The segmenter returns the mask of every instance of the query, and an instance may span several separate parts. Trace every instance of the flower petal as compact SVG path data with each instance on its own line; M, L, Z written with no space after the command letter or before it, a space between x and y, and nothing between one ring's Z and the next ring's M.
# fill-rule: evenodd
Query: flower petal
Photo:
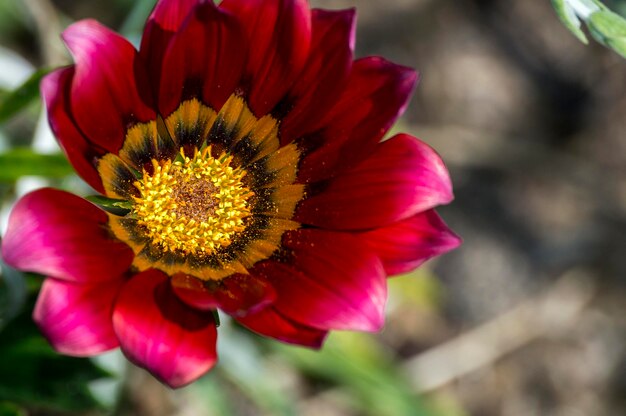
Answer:
M236 274L217 282L210 281L205 282L191 276L178 274L172 278L172 287L179 298L192 307L202 310L212 310L218 308L233 316L241 316L259 311L274 301L276 294L273 288L265 278L257 276Z
M133 258L133 252L127 245L119 241L112 239L106 226L108 218L105 212L83 199L67 192L51 189L41 189L28 194L18 201L10 215L7 231L2 242L2 254L5 262L21 270L31 271L61 279L83 282L93 282L116 279L128 270Z
M76 62L71 91L71 110L81 131L93 142L110 152L116 153L121 146L127 125L136 122L145 122L155 118L155 112L145 103L152 103L153 100L147 86L147 75L143 66L137 58L137 52L127 40L93 20L83 20L69 26L63 33L63 38Z
M387 274L395 274L406 273L414 269L427 260L435 256L440 255L452 250L461 244L461 239L452 231L448 227L434 210L429 210L402 221L397 222L385 227L363 233L359 236L364 239L369 246L373 248L383 262Z
M187 306L176 297L172 290L167 276L159 271L151 269L135 276L123 287L113 312L113 325L122 350L129 360L146 369L163 382L173 388L181 387L192 382L212 368L216 361L216 328L212 314L198 311Z
M304 137L300 144L308 154L301 163L299 177L302 182L312 182L335 175L339 172L353 166L375 151L376 145L399 116L404 112L418 79L417 73L413 69L394 64L379 57L369 57L355 61L346 88L340 98L320 123L323 127L317 132Z
M343 230L368 229L384 226L407 218L441 204L449 203L453 199L452 188L448 172L441 159L432 148L412 136L401 134L380 144L370 157L357 166L331 181L317 194L303 201L297 210L296 221L328 229Z
M41 91L48 113L48 118L50 126L66 156L77 172L86 182L99 192L104 193L103 185L95 167L96 158L105 153L89 143L79 130L70 112L70 102L69 97L74 68L70 67L54 71L44 77L41 82Z
M139 54L149 70L148 75L150 78L150 85L154 86L158 86L161 76L163 59L170 40L174 34L178 31L184 20L191 12L194 7L203 0L160 0L156 4L152 12L148 18L143 33ZM158 91L154 91L156 98L158 95Z
M304 67L308 57L311 41L311 13L306 0L224 0L220 5L221 9L232 12L240 21L246 30L250 46L246 73L249 84L248 103L257 116L268 114L286 94Z
M166 116L176 109L182 100L193 98L200 98L218 112L239 84L244 70L247 51L247 45L245 35L239 23L233 16L218 9L211 1L202 3L195 8L179 30L172 38L164 59L159 96L159 111Z
M384 324L384 310L387 292L386 277L381 262L374 252L353 235L315 230L299 230L289 233L285 238L284 246L293 250L293 264L289 266L275 262L266 262L261 270L273 284L278 294L274 307L286 316L298 322L321 329L332 329L378 331Z
M337 101L350 72L353 57L356 19L354 9L338 11L314 10L312 14L312 36L311 51L303 72L294 84L287 99L288 112L281 124L281 139L283 143L288 143L299 137L316 129L323 120L323 115L331 109L333 104Z
M273 338L283 342L314 348L316 349L321 347L327 335L327 331L320 330L299 324L287 318L270 306L258 312L241 317L235 317L237 321L249 329L261 335Z
M204 281L189 275L179 273L173 276L171 280L172 289L178 298L193 308L204 311L216 310L219 306L219 302L215 295L215 291L208 288Z
M115 299L123 282L123 279L99 284L82 284L49 278L43 282L33 314L33 318L45 336L57 351L64 354L76 356L92 356L117 347L119 343L112 326L112 312Z

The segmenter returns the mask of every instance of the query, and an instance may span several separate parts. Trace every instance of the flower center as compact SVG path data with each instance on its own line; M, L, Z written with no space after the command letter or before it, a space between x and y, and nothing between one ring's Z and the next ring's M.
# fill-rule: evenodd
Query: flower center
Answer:
M246 228L245 219L251 215L248 199L254 194L242 181L247 172L243 169L230 167L232 156L223 153L217 158L211 157L211 146L201 151L196 150L193 158L186 157L181 149L181 157L176 161L160 161L152 159L153 173L149 174L144 170L142 179L134 183L141 195L133 197L133 209L138 225L144 228L148 237L165 251L187 254L210 254L219 248L230 245L233 236Z

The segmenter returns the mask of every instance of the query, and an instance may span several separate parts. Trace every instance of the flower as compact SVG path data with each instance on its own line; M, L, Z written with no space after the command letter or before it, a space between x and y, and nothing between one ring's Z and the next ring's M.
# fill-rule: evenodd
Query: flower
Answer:
M160 0L148 19L139 50L115 33L93 20L78 21L62 34L76 64L52 72L42 81L42 92L53 131L78 174L104 196L89 201L60 190L42 189L24 196L13 209L1 248L5 261L17 268L46 275L33 316L52 345L61 353L87 357L119 346L128 358L174 388L188 384L209 370L216 361L214 310L220 309L254 332L289 343L319 348L329 330L377 331L383 326L387 276L410 271L427 259L457 247L459 240L432 209L453 199L449 175L439 156L423 142L403 133L382 142L383 137L405 107L418 78L413 70L376 57L353 60L355 11L311 10L305 0L225 0L218 6L207 0Z

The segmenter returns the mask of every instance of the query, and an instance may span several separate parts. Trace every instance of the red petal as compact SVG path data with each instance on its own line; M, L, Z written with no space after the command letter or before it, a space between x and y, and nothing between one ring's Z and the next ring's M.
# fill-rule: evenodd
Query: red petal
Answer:
M44 281L34 310L33 317L48 340L58 352L69 355L78 356L91 356L115 348L119 345L117 338L113 330L112 319L113 303L124 280L120 279L102 284L80 284L48 278Z
M45 76L41 82L41 91L48 113L48 118L51 128L67 157L80 176L90 185L100 193L104 193L104 188L100 177L95 167L97 158L106 152L97 149L87 141L78 128L70 112L69 103L70 87L74 71L73 67L56 70Z
M241 81L247 50L245 35L237 20L229 14L217 9L213 2L205 2L196 7L177 33L173 36L165 56L159 96L159 109L163 115L168 115L177 108L181 100L193 97L201 98L217 112Z
M382 260L387 274L395 274L406 273L414 269L427 260L432 257L443 254L459 246L462 240L453 232L447 226L434 210L428 210L405 220L361 234L362 238L372 247Z
M155 113L145 102L152 102L147 86L139 87L147 82L147 75L143 66L137 58L137 52L127 40L93 20L84 20L73 24L64 31L63 38L71 52L76 63L71 92L71 110L81 131L93 142L110 152L117 152L123 141L127 124L137 122L144 122L155 118Z
M200 3L202 0L162 0L157 2L151 14L148 18L145 27L139 52L140 55L149 70L150 85L157 86L160 80L164 55L170 40L174 34L178 31L184 20L190 13L195 5ZM159 91L154 91L156 97Z
M83 282L92 282L116 279L128 270L134 256L132 250L125 244L110 237L110 233L106 226L108 219L106 213L85 200L67 192L51 189L41 189L28 194L18 201L10 215L7 231L2 242L2 254L5 261L16 268L68 280Z
M355 61L346 88L341 97L320 124L324 126L321 130L305 138L302 143L303 147L311 149L300 165L299 178L301 182L310 182L329 177L356 164L373 152L377 144L394 122L404 111L417 81L417 74L413 69L397 65L378 57L370 57Z
M188 305L196 309L204 311L216 310L219 306L219 302L216 297L214 292L207 287L203 281L195 277L183 274L177 274L172 277L171 282L172 288L177 297Z
M316 230L298 230L288 234L283 245L293 250L293 264L289 266L273 262L266 262L263 271L274 286L278 294L275 308L286 316L299 322L321 329L335 329L373 331L378 331L384 323L384 309L387 295L386 276L379 258L362 242L354 236L346 233L335 233Z
M282 122L281 138L283 143L287 143L319 127L322 117L332 106L337 100L349 75L353 57L355 32L355 9L339 11L313 10L312 17L312 36L311 51L303 72L289 93L288 101L293 103L290 107L289 112Z
M246 73L249 83L249 98L248 103L257 116L264 115L270 112L286 94L304 67L308 57L311 41L311 13L306 0L225 0L220 5L221 9L230 11L239 19L246 30L250 46Z
M376 228L402 220L441 204L449 203L453 198L451 182L447 170L439 156L426 144L413 137L401 134L380 144L370 157L357 166L334 179L318 194L302 202L295 217L300 222L329 229L348 230Z
M240 317L234 318L240 323L258 334L276 339L283 342L315 348L320 348L326 338L327 332L296 323L282 315L270 306L256 313Z
M203 313L187 306L176 297L172 290L167 276L161 272L151 269L135 276L123 287L113 312L113 324L122 350L129 360L146 369L167 385L176 388L191 383L212 368L217 359L216 350L216 327L211 313Z
M265 278L256 276L236 274L219 282L203 282L196 278L185 275L175 275L172 279L172 287L179 298L192 307L202 310L211 310L219 308L225 312L234 316L242 316L250 313L254 313L272 303L276 296L274 289Z

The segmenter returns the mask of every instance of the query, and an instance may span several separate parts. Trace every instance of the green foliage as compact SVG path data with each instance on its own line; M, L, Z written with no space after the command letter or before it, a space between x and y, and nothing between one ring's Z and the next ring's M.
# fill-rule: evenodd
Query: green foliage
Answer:
M30 175L44 176L48 178L61 178L73 174L73 170L63 154L43 154L37 153L28 148L14 148L0 154L0 182L11 183L23 176Z
M7 266L0 260L0 330L8 322L19 313L26 299L27 289L25 279L21 273Z
M591 15L588 24L589 29L594 38L603 44L613 49L622 56L626 58L626 20L620 16L608 10L602 10Z
M390 295L404 302L423 309L431 310L435 310L440 306L444 291L436 275L425 266L416 270L388 281Z
M247 332L241 333L234 331L232 326L222 325L219 335L219 362L217 368L223 376L239 389L251 402L266 414L278 416L296 416L295 401L291 398L284 395L281 391L278 380L266 377L271 372L258 346ZM223 408L234 408L234 406L229 406L225 403L221 403ZM236 413L218 413L222 415L231 415Z
M224 380L220 378L220 374L214 370L190 386L189 389L195 397L199 397L199 405L206 408L198 409L198 414L205 416L227 416L235 414L228 391L228 384Z
M612 49L626 59L626 19L611 11L602 3L598 0L577 0L574 2L571 0L551 0L559 18L566 27L582 42L587 44L588 40L581 28L582 24L581 22L585 22L589 31L597 41Z
M128 201L116 199L105 197L101 195L91 195L84 198L97 205L103 209L113 214L123 216L129 213L132 208L132 203Z
M581 29L581 23L576 14L567 1L568 0L552 0L553 7L554 7L560 20L579 40L585 44L589 44L588 43L587 37Z
M23 13L23 8L21 2L9 0L0 0L0 39L2 39L4 44L10 42L12 37L14 37L27 26L25 13Z
M25 407L58 411L79 411L102 408L89 391L87 383L110 375L88 359L61 356L55 352L41 335L30 317L30 307L27 312L21 314L3 329L0 338L0 402L16 403ZM19 407L8 404L6 410L16 409L18 413L6 413L19 415Z
M7 94L2 96L0 100L0 124L8 120L33 102L39 99L39 84L44 75L50 72L50 69L43 68L34 72L29 79L24 82L21 86Z
M338 385L350 392L353 400L351 404L363 414L374 416L430 416L437 415L411 389L407 380L396 365L371 335L352 333L332 333L322 350L316 351L285 346L277 348L281 354L287 356L293 365L310 375Z
M0 402L0 416L27 416L26 411L15 403L7 402Z
M143 30L144 23L151 12L155 5L155 0L136 0L128 4L132 6L123 23L119 29L120 33L131 38L135 35L140 35Z

